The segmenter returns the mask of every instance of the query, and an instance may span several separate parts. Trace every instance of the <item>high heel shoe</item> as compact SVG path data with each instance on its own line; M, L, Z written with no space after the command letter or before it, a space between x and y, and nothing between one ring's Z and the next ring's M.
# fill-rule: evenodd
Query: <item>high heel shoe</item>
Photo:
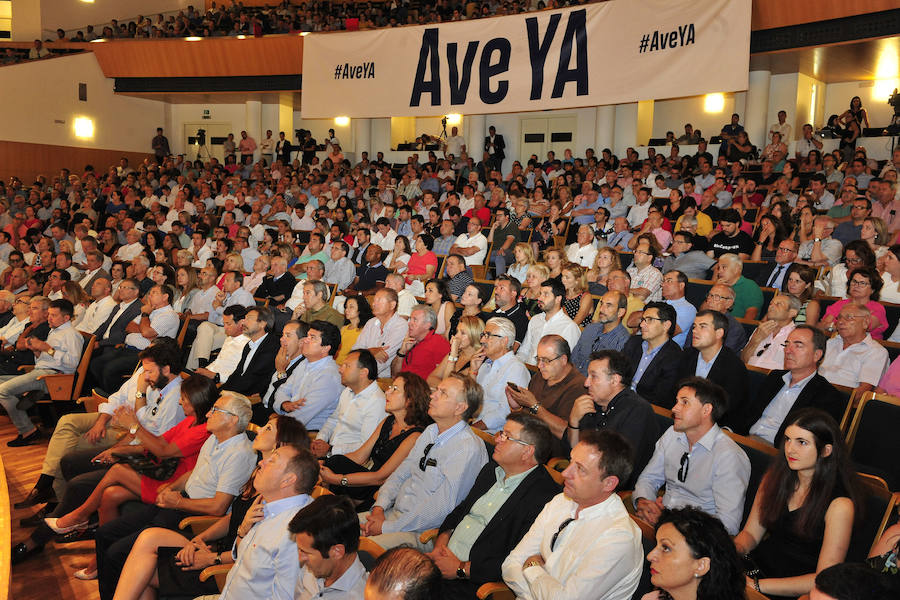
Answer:
M48 518L44 518L44 522L51 530L60 535L81 529L86 528L88 524L88 520L69 527L62 527L58 526L59 518L46 517Z
M87 568L83 568L73 573L73 577L80 580L93 580L97 579L98 575L98 571L95 567L91 572Z

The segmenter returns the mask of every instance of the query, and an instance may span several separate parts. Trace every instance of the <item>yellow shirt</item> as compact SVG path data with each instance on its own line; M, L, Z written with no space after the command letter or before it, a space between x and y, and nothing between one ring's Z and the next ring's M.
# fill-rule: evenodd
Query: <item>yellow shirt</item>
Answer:
M346 325L341 328L341 342L340 349L335 359L337 364L342 364L361 333L362 329L351 329L350 325Z
M713 224L711 218L703 212L698 211L695 216L697 223L697 234L706 237L713 229ZM682 215L676 222L674 230L676 232L680 230L683 217Z

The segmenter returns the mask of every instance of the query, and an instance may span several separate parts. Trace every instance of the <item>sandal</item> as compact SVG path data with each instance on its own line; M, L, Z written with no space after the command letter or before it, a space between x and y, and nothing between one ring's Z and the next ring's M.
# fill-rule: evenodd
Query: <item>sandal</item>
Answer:
M60 518L47 517L43 519L44 523L54 532L57 534L65 534L80 529L85 529L88 525L88 521L83 522L69 527L61 527L57 525Z

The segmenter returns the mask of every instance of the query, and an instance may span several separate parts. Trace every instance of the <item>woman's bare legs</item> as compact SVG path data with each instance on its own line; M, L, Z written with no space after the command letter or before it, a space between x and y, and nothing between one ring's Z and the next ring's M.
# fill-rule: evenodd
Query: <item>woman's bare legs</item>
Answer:
M149 600L155 598L155 590L158 586L157 571L158 547L182 547L189 543L189 539L174 531L162 528L149 528L139 535L125 563L115 591L114 600Z
M104 492L109 486L121 486L139 497L141 488L141 476L129 467L117 464L112 466L85 502L79 507L66 515L60 517L57 523L57 527L70 527L87 521L91 515L100 507Z

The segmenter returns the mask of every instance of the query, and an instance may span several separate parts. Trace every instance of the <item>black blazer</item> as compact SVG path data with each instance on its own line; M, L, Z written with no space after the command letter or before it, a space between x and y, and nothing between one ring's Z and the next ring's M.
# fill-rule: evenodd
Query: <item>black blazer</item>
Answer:
M494 153L491 157L502 161L505 157L505 140L501 134L494 134ZM491 142L489 135L485 136L484 147L484 152L490 152L490 146Z
M276 152L280 160L282 160L283 164L287 165L291 164L290 155L293 149L291 142L286 138L283 140L278 140L276 143Z
M755 282L761 287L766 287L770 277L779 265L777 263L773 262L762 267L758 273ZM785 275L788 269L793 263L783 270Z
M723 387L728 394L728 407L723 416L719 420L720 424L729 424L738 415L742 413L745 407L748 384L748 378L747 369L741 358L728 348L723 346L708 374L707 379ZM687 377L694 376L699 358L699 350L690 347L684 351L677 378L678 381Z
M91 278L85 281L82 287L89 295L91 294L92 286L95 280L100 278L107 279L111 279L110 275L105 269L101 268L98 272L94 274Z
M274 361L280 347L280 342L273 332L268 332L245 369L245 360L250 350L249 343L244 347L241 358L236 368L226 381L223 387L224 390L232 391L250 396L257 393L263 396L268 388L271 379L275 369Z
M123 343L127 333L126 330L127 325L137 317L141 311L141 304L140 300L136 300L124 310L110 316L97 330L93 332L97 339L96 345L100 347L113 346ZM112 319L112 324L108 337L104 339L102 337L104 333L109 326ZM117 310L117 307L112 310Z
M276 281L272 276L267 275L254 294L257 297L269 299L276 304L281 304L291 297L294 288L298 281L291 273L286 272Z
M788 422L792 413L803 408L813 407L823 410L832 416L839 424L846 408L847 399L820 374L816 373L803 389L792 406L784 422ZM762 415L765 409L778 393L784 385L783 377L787 370L773 370L763 381L755 398L749 398L742 415L734 425L734 430L738 433L747 434L750 428ZM776 437L776 444L781 437L786 427L783 423Z
M485 527L470 551L471 568L470 581L475 584L501 580L501 564L527 532L547 502L560 492L560 488L552 478L543 465L538 465L520 484ZM470 511L475 502L485 494L496 482L496 462L490 459L480 472L467 496L445 519L440 528L440 532L455 529Z
M659 350L643 374L635 390L640 396L653 404L666 408L671 408L674 404L675 385L682 354L682 350L678 344L670 339ZM633 372L638 368L642 354L642 339L640 335L632 335L623 347L623 352L630 361Z

